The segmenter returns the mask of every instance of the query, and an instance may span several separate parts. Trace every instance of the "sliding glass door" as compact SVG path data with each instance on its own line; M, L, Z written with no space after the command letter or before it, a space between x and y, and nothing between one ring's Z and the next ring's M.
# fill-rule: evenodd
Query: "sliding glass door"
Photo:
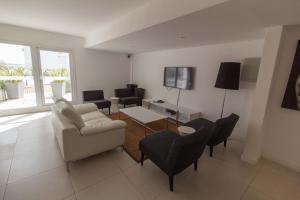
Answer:
M46 50L39 50L40 58L41 75L42 75L41 82L42 80L42 93L43 103L47 105L53 103L55 99L64 98L68 100L68 101L72 101L72 88L70 72L71 72L70 67L70 53L66 52L62 52Z
M33 67L32 64L31 49L29 46L10 44L4 43L0 43L0 114L5 112L5 110L12 109L19 109L24 108L33 107L37 105L36 96L36 85L34 79Z
M64 98L72 102L72 88L74 91L74 86L72 86L71 75L72 64L71 53L67 51L63 51L43 49L37 47L22 45L4 43L0 43L0 115L21 113L33 111L37 111L37 108L54 103L55 99Z

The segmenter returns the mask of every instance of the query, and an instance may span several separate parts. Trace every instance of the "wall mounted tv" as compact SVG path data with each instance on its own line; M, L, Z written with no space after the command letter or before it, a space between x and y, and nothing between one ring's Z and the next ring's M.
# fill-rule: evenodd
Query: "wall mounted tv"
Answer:
M183 89L188 89L188 90L192 89L193 85L193 67L165 67L164 70L164 85L165 87L169 87Z

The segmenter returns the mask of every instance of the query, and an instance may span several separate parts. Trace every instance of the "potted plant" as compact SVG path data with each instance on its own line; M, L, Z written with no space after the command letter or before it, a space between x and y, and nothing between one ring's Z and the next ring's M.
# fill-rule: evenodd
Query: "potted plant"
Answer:
M59 79L51 82L52 93L54 98L61 98L65 95L66 91L66 81L64 80ZM62 77L60 78L66 77L68 76L68 72L67 69L63 68L59 69L46 71L48 72L46 74L53 77Z
M0 80L0 101L2 101L6 100L5 85L3 80Z
M4 87L6 91L8 100L9 99L16 99L23 98L24 96L24 85L23 80L19 79L13 79L9 80L5 80L4 83ZM7 76L10 76L21 77L25 76L25 69L22 67L17 67L19 68L8 69L7 72Z
M8 80L4 82L5 88L7 94L7 98L10 99L16 99L23 98L24 96L24 84L22 80Z
M55 80L51 82L51 85L53 97L58 98L62 98L64 96L66 89L66 82L63 80Z

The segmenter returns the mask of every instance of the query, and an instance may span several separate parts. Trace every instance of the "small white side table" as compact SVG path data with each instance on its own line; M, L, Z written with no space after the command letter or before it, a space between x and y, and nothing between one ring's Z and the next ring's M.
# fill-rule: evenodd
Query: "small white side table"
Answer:
M111 102L111 112L113 113L117 113L119 111L118 106L119 97L112 97L110 98Z
M179 134L182 136L192 134L196 132L196 130L194 128L186 126L179 126L178 129Z
M142 106L148 109L150 109L150 107L152 100L150 99L143 99L142 102Z

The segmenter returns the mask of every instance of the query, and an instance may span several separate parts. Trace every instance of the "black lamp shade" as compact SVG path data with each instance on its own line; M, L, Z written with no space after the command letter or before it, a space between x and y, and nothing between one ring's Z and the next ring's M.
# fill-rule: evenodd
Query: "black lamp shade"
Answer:
M240 72L240 68L241 64L240 63L232 62L225 62L221 63L217 78L215 85L216 88L229 89L234 90L238 90L239 88Z

